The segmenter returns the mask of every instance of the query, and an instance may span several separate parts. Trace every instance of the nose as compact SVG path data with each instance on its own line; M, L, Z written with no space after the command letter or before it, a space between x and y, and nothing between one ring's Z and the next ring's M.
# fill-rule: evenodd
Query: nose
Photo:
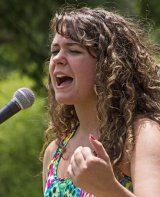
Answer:
M63 51L59 51L56 55L52 55L50 61L55 65L65 65L67 60L66 59L65 55Z

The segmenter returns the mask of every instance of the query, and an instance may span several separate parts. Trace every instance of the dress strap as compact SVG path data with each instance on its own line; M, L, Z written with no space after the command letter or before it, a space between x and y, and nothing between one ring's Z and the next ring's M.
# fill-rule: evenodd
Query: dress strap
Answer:
M71 132L67 132L66 136L60 144L60 146L58 146L56 151L53 155L53 161L57 160L59 156L63 153L63 151L66 146L68 142L74 135L76 131L77 130L72 130Z
M66 147L67 144L69 140L73 137L76 132L75 128L73 131L72 129L72 131L67 133L66 137L64 139L61 144L62 147Z

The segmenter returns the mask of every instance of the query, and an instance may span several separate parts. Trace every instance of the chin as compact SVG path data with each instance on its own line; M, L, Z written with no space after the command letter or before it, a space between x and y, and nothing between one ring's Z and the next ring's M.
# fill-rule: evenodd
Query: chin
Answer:
M56 101L60 104L70 105L74 105L74 103L71 99L67 98L56 98Z

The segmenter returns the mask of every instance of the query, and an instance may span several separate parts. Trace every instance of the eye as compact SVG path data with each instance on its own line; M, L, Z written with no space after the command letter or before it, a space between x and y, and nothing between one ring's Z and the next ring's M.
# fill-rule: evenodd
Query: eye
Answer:
M69 52L73 54L80 54L81 52L81 51L73 49L70 49Z
M59 52L59 50L52 50L51 53L52 56L56 56Z

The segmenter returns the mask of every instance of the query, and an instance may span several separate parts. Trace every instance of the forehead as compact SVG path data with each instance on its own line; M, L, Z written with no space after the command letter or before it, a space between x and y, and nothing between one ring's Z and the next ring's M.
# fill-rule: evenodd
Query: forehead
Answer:
M51 46L51 50L56 47L64 47L77 46L85 50L92 56L95 58L96 57L96 53L94 49L93 48L89 48L89 46L87 49L87 46L82 44L82 43L75 41L70 38L66 38L66 37L61 35L57 33L56 33L53 39Z
M57 33L56 33L53 39L52 44L52 45L59 44L65 44L69 43L74 44L79 44L79 43L75 41L70 38L67 38Z

